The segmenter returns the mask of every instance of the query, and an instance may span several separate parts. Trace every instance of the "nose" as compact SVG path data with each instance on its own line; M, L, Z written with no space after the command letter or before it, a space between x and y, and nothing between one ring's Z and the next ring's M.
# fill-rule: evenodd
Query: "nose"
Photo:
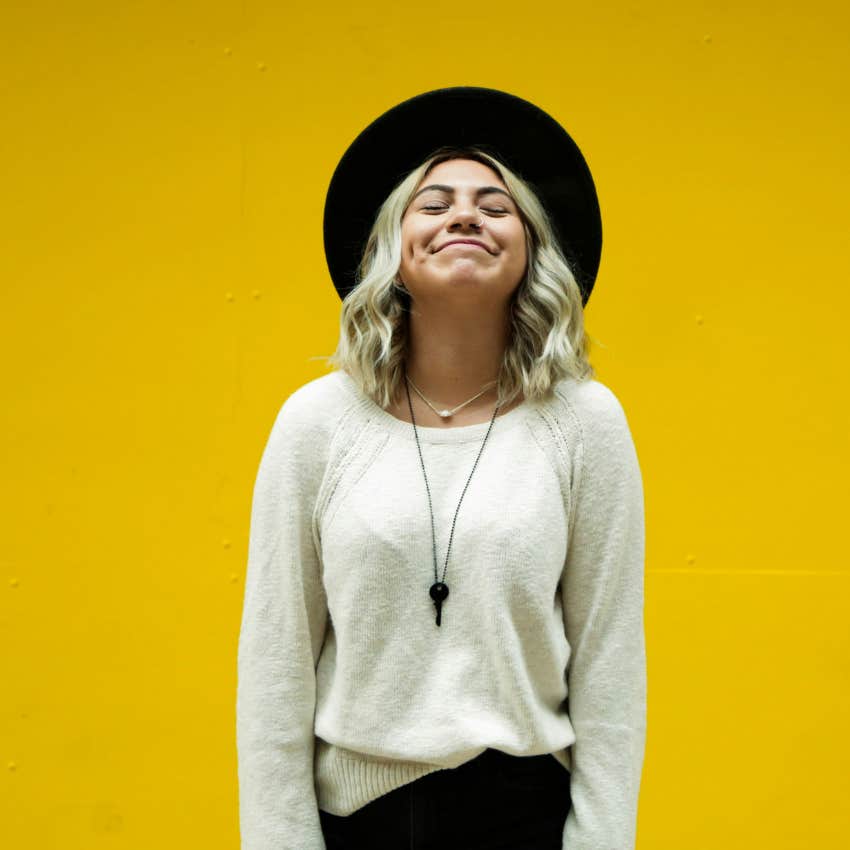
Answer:
M481 224L481 218L480 213L476 205L470 204L458 203L454 208L447 225L450 230L467 227L480 228Z

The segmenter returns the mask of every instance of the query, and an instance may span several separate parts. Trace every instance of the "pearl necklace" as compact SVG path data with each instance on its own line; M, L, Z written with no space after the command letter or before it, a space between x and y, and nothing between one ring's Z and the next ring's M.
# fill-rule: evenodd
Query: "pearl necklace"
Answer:
M467 401L451 409L438 410L424 395L415 384L409 376L406 376L407 380L414 388L417 393L436 414L445 419L450 417L467 405L485 393L492 385L496 384L495 380L488 383L482 391L478 393Z

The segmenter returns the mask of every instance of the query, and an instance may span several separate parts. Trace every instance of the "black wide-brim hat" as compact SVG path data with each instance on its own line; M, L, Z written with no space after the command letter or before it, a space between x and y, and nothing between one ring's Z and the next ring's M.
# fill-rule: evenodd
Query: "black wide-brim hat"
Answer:
M334 171L326 194L323 225L325 254L333 282L342 300L356 285L355 275L378 210L391 191L404 177L440 147L477 145L500 160L530 184L548 213L559 244L582 291L582 302L586 305L599 269L602 238L600 209L593 179L581 151L565 129L548 113L528 101L504 91L485 87L461 86L427 91L397 104L370 123L347 148Z

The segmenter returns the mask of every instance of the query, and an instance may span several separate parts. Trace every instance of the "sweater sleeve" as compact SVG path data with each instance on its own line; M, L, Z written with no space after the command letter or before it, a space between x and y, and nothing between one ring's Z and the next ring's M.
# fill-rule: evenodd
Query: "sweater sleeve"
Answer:
M646 663L643 615L645 530L642 477L636 452L624 412L613 391L598 383L587 404L580 405L581 452L571 518L572 526L561 587L565 630L572 652L567 666L569 716L577 737L571 752L571 806L563 832L563 850L631 850L635 847L638 800L645 744L646 716Z
M236 707L240 831L242 850L325 850L314 783L314 723L316 684L315 671L324 638L327 610L312 522L315 495L321 474L321 453L295 394L285 402L276 419L262 455L253 490L243 611L238 644L238 677Z

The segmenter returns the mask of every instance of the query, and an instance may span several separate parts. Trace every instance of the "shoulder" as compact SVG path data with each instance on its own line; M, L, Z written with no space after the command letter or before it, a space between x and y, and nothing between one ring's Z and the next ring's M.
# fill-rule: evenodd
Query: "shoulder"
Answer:
M625 416L624 408L619 398L615 393L612 388L595 378L580 380L572 378L566 378L555 384L555 392L574 413L586 420L597 418L616 418Z
M630 431L624 408L617 394L607 385L595 378L580 379L567 377L555 383L551 397L537 406L539 416L533 418L532 430L541 446L552 451L556 459L573 467L607 458L609 463L617 461L617 456L633 450Z
M617 467L625 463L635 464L636 460L636 450L628 418L622 401L612 388L595 378L580 380L568 378L559 382L555 388L555 395L558 400L558 415L568 421L584 465L604 467Z
M343 412L352 399L343 381L343 373L334 371L310 380L292 390L282 403L281 410L290 419L313 423L318 425L329 417L332 418Z
M344 373L336 371L310 380L291 391L280 404L271 431L270 440L277 443L300 444L317 452L328 445L349 411L353 408L355 400L344 380Z
M622 402L612 388L595 378L580 380L566 377L555 385L555 394L562 406L575 420L583 432L616 432L629 429L626 413ZM585 439L590 435L584 433Z

